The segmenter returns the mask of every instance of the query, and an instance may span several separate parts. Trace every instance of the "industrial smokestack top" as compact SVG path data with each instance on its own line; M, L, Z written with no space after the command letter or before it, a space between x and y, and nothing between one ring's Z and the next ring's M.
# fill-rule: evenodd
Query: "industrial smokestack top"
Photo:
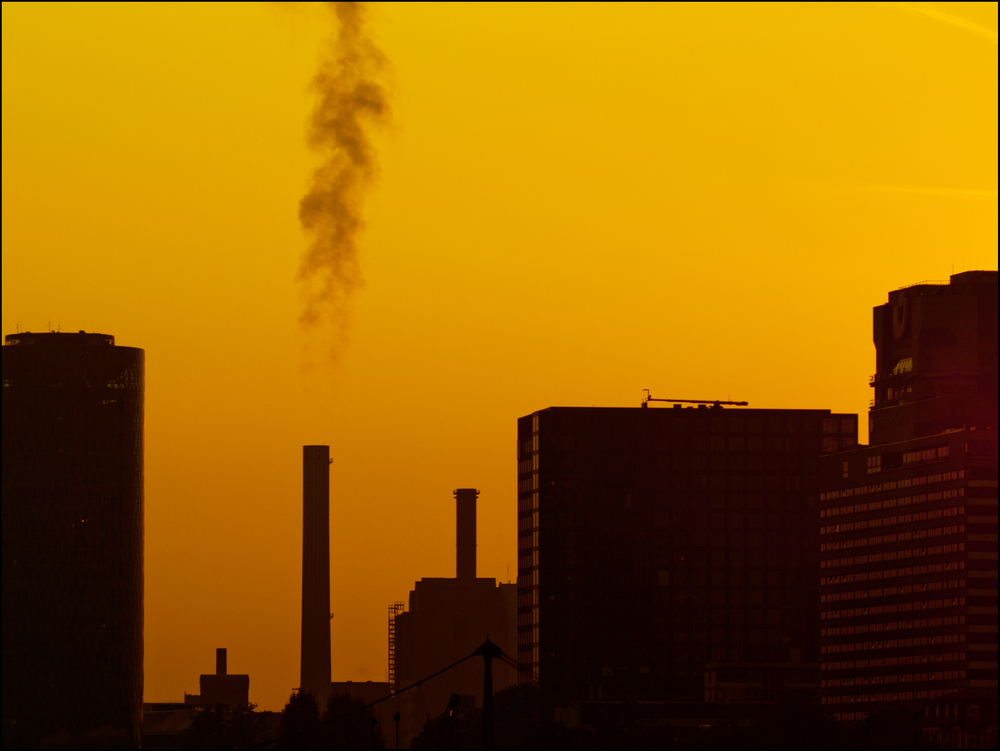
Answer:
M227 652L226 648L217 648L216 653L216 675L227 675Z
M477 525L476 517L477 501L479 493L478 489L458 489L453 492L456 502L456 579L475 579L477 575L476 545Z

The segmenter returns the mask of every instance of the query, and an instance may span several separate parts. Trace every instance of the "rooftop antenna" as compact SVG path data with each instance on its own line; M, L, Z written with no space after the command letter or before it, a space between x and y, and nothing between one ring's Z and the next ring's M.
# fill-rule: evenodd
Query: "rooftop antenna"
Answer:
M648 408L648 403L653 401L680 404L688 403L686 404L710 405L714 408L720 408L724 405L729 406L748 406L748 402L744 401L716 400L700 400L678 399L652 398L649 389L644 389L646 396L640 406L643 408Z

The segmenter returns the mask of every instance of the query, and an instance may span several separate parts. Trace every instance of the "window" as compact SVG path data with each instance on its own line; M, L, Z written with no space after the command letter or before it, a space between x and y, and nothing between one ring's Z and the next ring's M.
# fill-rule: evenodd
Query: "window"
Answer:
M867 456L867 473L872 474L881 472L881 465L882 455Z
M892 375L898 375L908 373L913 371L913 361L912 357L908 357L902 359L897 362L892 371Z

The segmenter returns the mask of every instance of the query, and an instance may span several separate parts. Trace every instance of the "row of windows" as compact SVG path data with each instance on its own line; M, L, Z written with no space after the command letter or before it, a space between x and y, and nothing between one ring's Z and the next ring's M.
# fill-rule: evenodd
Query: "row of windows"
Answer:
M539 647L536 645L532 646L530 642L526 644L519 644L518 649L518 661L522 668L533 670L537 675L539 659ZM524 682L529 682L533 680L523 673L519 677L519 681Z
M894 649L929 646L940 644L948 644L964 642L966 637L963 633L905 638L884 639L872 641L861 641L827 645L821 646L821 654L827 654L848 653L856 651L869 652L885 649Z
M823 671L846 670L854 670L871 668L890 667L904 665L923 664L929 662L945 662L966 661L966 652L944 652L928 654L856 660L847 660L839 662L823 662Z
M916 699L922 699L935 698L944 694L945 690L922 690L918 691L906 691L832 696L824 696L821 700L823 704L831 704L852 703L909 701ZM854 713L839 713L834 716L841 721L863 720L868 716L868 712L858 712Z
M938 627L952 625L965 624L965 615L956 615L933 618L865 624L837 627L821 628L821 637L828 637L866 633L873 633L921 628Z
M894 613L965 605L965 597L902 603L892 603L884 605L860 607L825 611L821 612L821 620L828 620L873 615L890 614Z
M860 548L907 541L915 539L923 539L936 536L965 533L965 525L953 525L947 527L918 530L841 541L830 543L822 543L820 547L821 552L845 549ZM909 557L905 551L896 551L900 554L894 557L891 552L884 555L888 556L883 560L892 560ZM958 543L958 550L964 549L963 543Z
M518 607L530 607L538 604L539 597L537 588L526 592L523 591L518 594Z
M520 555L518 558L518 570L527 569L539 566L539 551L534 549L530 554L524 555ZM531 538L522 538L526 540Z
M523 651L524 647L531 645L537 645L539 642L538 634L540 633L537 625L529 630L518 633L518 642L520 651Z
M836 500L874 493L890 491L933 483L959 479L965 476L965 470L958 470L913 478L908 478L835 491L830 491L820 494L820 501ZM868 502L863 504L836 509L825 510L824 516L862 512L870 510ZM871 505L871 510L883 507Z
M965 561L953 561L950 562L872 571L866 571L849 574L842 574L825 577L821 577L821 586L834 585L849 583L893 578L955 570L965 569ZM873 558L877 556L863 556L858 558ZM880 561L882 554L877 554Z
M526 495L518 499L518 512L522 513L533 510L537 510L539 507L539 493L536 491L530 495Z
M909 549L825 560L820 562L822 568L832 568L873 563L956 552L964 549L964 543L951 543L951 544ZM922 538L957 533L959 526L928 530L922 530L912 533L902 533L898 535L899 540ZM897 537L894 535L886 537Z
M535 454L523 460L518 462L518 474L521 475L527 474L533 471L538 471L539 467L539 454Z
M537 452L539 447L539 437L537 434L532 436L532 438L524 441L518 441L518 457L519 461L523 457L533 452Z
M539 544L539 533L538 529L535 529L527 535L518 538L518 544L519 554L526 555L526 551L531 548L537 548ZM523 566L519 565L519 568L526 568L529 564ZM535 562L533 565L537 565L537 555Z
M910 465L943 460L949 458L949 446L945 445L915 451L871 456L867 457L867 474L879 473L884 469L888 470Z
M525 493L533 490L537 490L539 481L537 472L529 477L518 482L518 493Z
M538 626L539 620L539 610L537 606L535 606L530 611L518 614L518 626L521 627Z
M821 510L820 514L821 518L858 513L918 504L951 498L961 497L965 495L965 488L956 488L932 493L904 496L848 506Z
M523 517L518 520L518 525L519 532L525 531L533 528L537 528L539 523L539 515L536 510L532 515Z
M832 534L880 527L964 514L964 506L944 509L933 509L929 511L853 522L849 522L821 527L820 534ZM951 490L927 495L936 497L914 496L916 503L921 503L925 500L937 500L964 496L964 488ZM911 497L890 500L899 501L898 505L909 505Z
M873 598L885 596L890 596L946 589L964 588L967 584L964 578L954 580L941 580L932 582L849 591L821 595L821 602L834 602L865 598Z
M520 592L529 587L537 587L539 583L539 572L537 567L532 570L519 574L517 578L517 583L519 591Z
M962 670L938 671L911 674L905 673L880 676L871 676L837 679L828 679L821 681L821 688L833 688L918 682L964 679L966 671Z

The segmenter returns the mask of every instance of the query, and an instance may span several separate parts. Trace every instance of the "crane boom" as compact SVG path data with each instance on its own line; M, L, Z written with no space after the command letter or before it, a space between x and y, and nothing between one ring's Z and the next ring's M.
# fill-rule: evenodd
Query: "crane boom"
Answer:
M645 409L649 402L653 401L680 404L684 403L691 404L706 404L714 407L729 406L748 406L748 402L744 401L712 400L669 399L661 398L653 398L648 389L644 389L646 396L641 405Z

